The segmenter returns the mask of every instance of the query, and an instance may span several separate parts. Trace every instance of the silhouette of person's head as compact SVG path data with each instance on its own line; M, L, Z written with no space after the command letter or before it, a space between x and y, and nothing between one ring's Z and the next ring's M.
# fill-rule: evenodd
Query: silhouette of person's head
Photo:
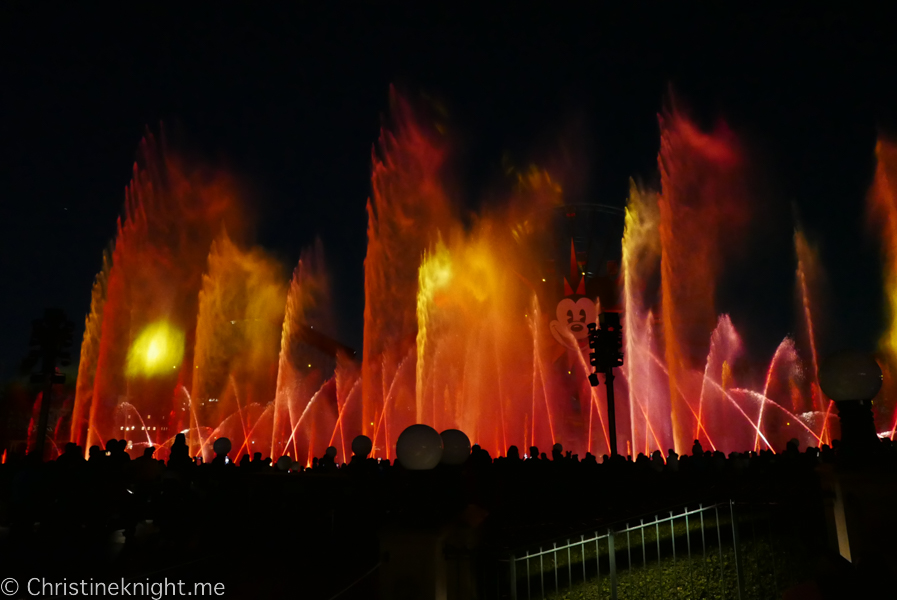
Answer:
M539 455L539 451L538 447L534 446L530 446L529 449L528 453L528 457L532 459L538 459Z
M168 464L170 467L187 468L192 462L189 456L189 449L186 442L186 436L182 433L175 435L175 439L170 449Z
M508 448L507 457L508 459L516 461L516 460L520 460L519 450L516 445L512 445Z
M171 447L171 455L180 457L181 456L188 456L189 452L186 441L186 436L182 433L178 433L175 437L175 439Z
M559 460L563 458L563 446L559 443L555 443L552 448L552 460Z
M692 450L692 455L694 456L703 455L704 451L702 446L699 440L695 439L694 442Z
M335 459L337 455L337 450L334 446L329 446L325 451L324 455L319 462L320 465L325 465L329 467L335 466Z
M154 454L156 449L152 446L148 446L150 447L145 448L143 453L143 457L146 459L153 459Z
M793 438L787 442L786 447L786 452L790 454L795 454L799 452L799 441L797 438Z
M118 448L118 443L116 439L111 439L106 442L105 447L107 454L113 454L117 452Z

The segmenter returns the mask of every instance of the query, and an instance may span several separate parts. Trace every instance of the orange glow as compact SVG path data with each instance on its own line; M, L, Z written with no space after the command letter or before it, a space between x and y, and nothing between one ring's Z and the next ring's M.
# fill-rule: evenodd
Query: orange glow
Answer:
M220 173L187 167L149 137L142 145L115 244L95 282L83 341L70 436L86 446L125 435L135 452L152 443L167 451L179 431L187 435L191 455L210 461L215 438L230 437L236 462L244 452L308 461L334 445L339 462L348 462L353 437L363 433L373 440L373 458L394 458L397 435L412 422L462 430L494 456L505 455L510 444L548 452L555 441L574 452L607 453L610 446L605 385L590 387L588 352L562 322L567 310L621 310L626 361L616 375L618 447L635 452L689 452L695 437L707 448L726 451L781 446L797 431L803 444L830 439L831 404L822 399L815 381L821 271L815 251L799 231L795 235L795 282L806 339L785 338L771 358L746 357L735 322L715 306L717 280L727 267L728 251L737 247L752 204L746 196L746 165L738 145L724 125L705 133L676 111L661 116L660 191L631 184L623 222L622 255L589 262L593 247L618 243L606 233L594 234L582 204L564 205L570 175L535 167L509 172L510 189L475 213L465 213L455 174L449 172L453 148L444 123L433 129L393 92L390 118L372 157L372 192L366 207L368 215L363 350L360 363L340 349L325 356L307 344L320 329L332 331L330 287L320 244L304 252L293 273L269 254L245 243L246 219L233 181ZM889 172L897 167L897 151L881 143L879 169L870 202L885 240L889 300L897 297L897 206ZM881 341L893 365L897 325ZM591 294L584 298L561 294L565 277L570 289ZM140 376L128 376L130 348L139 368ZM601 212L601 227L619 217L612 212ZM892 368L885 365L886 393L893 385ZM172 361L167 347L182 347L183 355ZM152 413L152 434L143 420ZM753 374L765 365L765 379Z
M897 379L893 376L897 368L897 143L887 139L879 139L876 148L877 165L872 187L867 198L867 214L870 227L880 237L884 272L884 284L888 317L887 325L879 344L880 352L879 361L883 368L884 382L879 397L882 403L876 405L876 412L883 415L892 412L894 425L890 428L892 440L897 424Z
M699 380L688 373L700 368L708 346L696 346L693 339L708 339L716 321L714 301L717 277L721 266L720 250L738 243L734 234L743 219L739 206L747 204L739 201L744 189L738 150L726 129L704 134L682 115L675 113L661 115L661 147L658 159L662 189L659 199L663 330L665 342L665 355L669 374L673 435L676 452L683 453L690 449L697 424L690 418L686 397L695 395Z
M85 443L88 436L89 423L96 418L96 414L91 414L90 407L94 391L95 379L100 347L103 310L106 298L107 286L111 265L111 257L108 251L103 253L103 268L96 277L91 294L91 309L85 320L85 330L81 346L78 372L71 424L70 441L84 446L85 458L89 449Z
M242 413L243 407L255 404L264 405L275 395L277 374L273 366L277 366L287 294L280 265L259 249L244 251L238 247L223 233L211 246L206 274L202 278L195 338L193 378L191 396L194 409L199 404L190 428L213 427L233 413L242 416L226 434L238 448L242 443L247 425ZM210 449L205 449L204 460L212 460ZM217 403L206 403L208 398L217 398Z

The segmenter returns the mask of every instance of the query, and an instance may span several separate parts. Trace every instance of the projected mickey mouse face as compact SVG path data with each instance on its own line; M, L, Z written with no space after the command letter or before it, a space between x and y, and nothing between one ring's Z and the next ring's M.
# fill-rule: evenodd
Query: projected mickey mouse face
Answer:
M595 303L586 297L566 297L559 302L556 309L557 322L561 327L565 327L572 334L575 339L580 340L587 338L588 334L587 324L596 322L596 310Z

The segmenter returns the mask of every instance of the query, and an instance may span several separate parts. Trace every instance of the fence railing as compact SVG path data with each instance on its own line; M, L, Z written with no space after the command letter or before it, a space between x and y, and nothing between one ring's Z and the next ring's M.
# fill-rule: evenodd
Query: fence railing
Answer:
M585 597L618 599L641 598L735 598L741 600L778 597L781 566L777 562L787 561L788 552L773 522L770 506L737 504L730 502L707 506L683 507L621 522L601 530L512 550L501 562L505 576L498 575L498 597L511 599L558 598L571 591L581 592Z

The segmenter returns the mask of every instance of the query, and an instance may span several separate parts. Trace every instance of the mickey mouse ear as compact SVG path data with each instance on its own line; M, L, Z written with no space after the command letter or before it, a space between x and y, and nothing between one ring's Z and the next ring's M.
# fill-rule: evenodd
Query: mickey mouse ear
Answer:
M565 278L563 278L564 284L564 294L565 296L569 296L573 295L573 291L568 281L565 276Z

